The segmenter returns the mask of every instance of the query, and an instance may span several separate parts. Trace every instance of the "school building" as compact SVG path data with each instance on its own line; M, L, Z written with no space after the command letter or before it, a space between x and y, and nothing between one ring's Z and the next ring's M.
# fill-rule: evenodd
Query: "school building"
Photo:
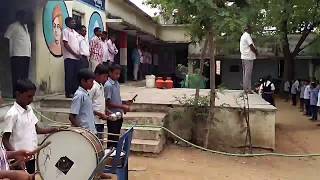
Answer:
M0 85L3 96L11 96L11 68L8 48L3 37L8 26L15 21L15 13L19 10L23 9L27 12L28 22L28 27L31 38L32 50L32 55L29 70L29 77L38 87L40 94L46 94L64 91L64 62L60 46L62 28L65 27L64 19L69 16L74 17L78 23L85 25L88 29L88 39L93 38L93 29L98 26L105 30L116 34L118 38L117 42L117 46L120 51L116 58L116 62L123 66L124 70L123 82L132 78L132 72L131 51L135 47L137 40L146 45L157 49L160 61L159 66L159 71L165 74L171 74L175 72L176 64L182 62L186 63L188 44L190 40L185 30L185 26L179 25L161 25L128 0L24 0L23 2L19 0L2 1L0 8L0 64L1 62L0 71ZM53 23L60 25L60 29L54 28Z

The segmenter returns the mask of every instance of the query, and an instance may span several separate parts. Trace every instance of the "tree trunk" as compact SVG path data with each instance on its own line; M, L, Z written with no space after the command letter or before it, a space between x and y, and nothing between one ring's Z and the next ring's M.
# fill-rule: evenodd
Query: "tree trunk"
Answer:
M200 74L198 75L202 76L204 67L204 59L207 51L208 41L209 36L207 35L205 38L204 47L203 45L202 51L200 57ZM200 82L201 81L197 82L195 97L195 104L198 105L198 103L200 95Z
M215 39L213 31L210 31L208 36L209 38L209 45L210 63L210 104L209 115L206 121L206 128L204 146L206 148L208 148L209 139L210 133L211 123L214 119L215 100L216 95L215 84L216 67L215 56Z

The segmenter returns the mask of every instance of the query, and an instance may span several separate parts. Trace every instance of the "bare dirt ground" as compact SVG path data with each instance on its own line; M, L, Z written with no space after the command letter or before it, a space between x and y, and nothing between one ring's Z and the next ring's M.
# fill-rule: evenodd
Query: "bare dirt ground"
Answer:
M245 158L229 157L213 154L190 148L179 147L174 145L166 146L164 151L157 157L145 157L136 155L132 155L130 161L130 169L139 171L130 171L130 180L320 180L320 157L308 158L287 158L273 157ZM287 153L320 153L320 127L315 126L317 123L309 121L308 118L303 116L296 107L292 107L290 104L280 100L277 104L278 111L277 115L276 134L276 152Z

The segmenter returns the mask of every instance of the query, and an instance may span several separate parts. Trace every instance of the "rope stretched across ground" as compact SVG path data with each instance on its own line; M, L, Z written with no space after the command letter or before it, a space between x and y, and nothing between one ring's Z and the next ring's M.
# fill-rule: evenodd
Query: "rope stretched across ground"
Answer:
M133 125L133 127L143 127L160 128L172 135L176 138L189 145L197 149L198 149L212 153L221 155L237 157L256 157L269 156L278 157L297 158L317 157L320 157L320 154L317 153L313 154L293 154L273 153L267 153L249 154L245 154L231 153L219 151L217 151L206 148L203 147L190 142L184 139L178 135L167 128L162 126L148 125ZM51 119L45 116L40 112L34 109L33 109L36 113L48 121L54 123L58 125L65 126L69 125L71 124L59 122Z

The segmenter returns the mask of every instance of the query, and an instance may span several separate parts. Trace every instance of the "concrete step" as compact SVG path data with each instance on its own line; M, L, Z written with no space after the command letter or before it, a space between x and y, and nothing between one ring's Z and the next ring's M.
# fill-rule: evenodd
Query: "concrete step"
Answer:
M169 111L169 110L174 107L172 105L158 104L148 104L140 103L136 103L132 105L131 108L133 112L163 112L165 113ZM64 98L63 96L60 96L56 97L51 97L41 100L40 106L43 108L70 108L72 99L70 98Z
M70 109L68 108L41 108L37 110L42 113L41 114L55 121L66 123L70 123L69 118ZM41 121L44 122L48 122L45 118L41 117Z
M66 98L63 96L60 96L56 97L52 97L46 98L42 100L41 101L40 106L44 108L70 108L72 100L71 98Z
M131 150L135 152L155 153L157 154L161 152L165 143L165 138L160 139L162 140L149 140L133 139L132 141Z
M134 125L136 124L149 125L163 126L164 124L164 120L166 116L166 113L148 112L130 112L124 115L124 122L125 124Z
M145 127L134 127L133 139L153 140L161 140L162 137L165 136L163 130L161 128ZM131 128L131 126L123 125L122 128L122 134L124 133Z
M145 112L130 112L125 115L124 116L124 124L128 124L133 125L137 124L161 126L165 125L164 124L164 119L166 115L165 113ZM37 110L43 114L43 115L51 119L61 122L69 122L69 117L70 109L68 108L49 108L43 107ZM46 119L41 118L44 120Z

